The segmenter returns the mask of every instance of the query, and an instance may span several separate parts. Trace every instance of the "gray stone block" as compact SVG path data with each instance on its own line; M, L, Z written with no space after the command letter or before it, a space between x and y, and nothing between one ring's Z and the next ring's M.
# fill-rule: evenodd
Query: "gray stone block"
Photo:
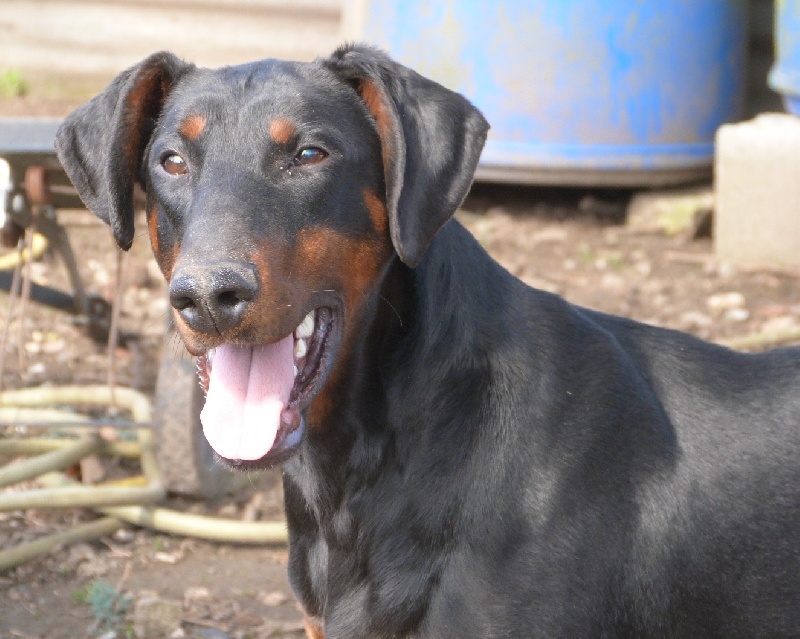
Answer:
M722 126L716 136L714 183L715 193L714 240L716 253L719 258L741 266L800 267L800 118L785 114L770 113L761 115L750 121Z

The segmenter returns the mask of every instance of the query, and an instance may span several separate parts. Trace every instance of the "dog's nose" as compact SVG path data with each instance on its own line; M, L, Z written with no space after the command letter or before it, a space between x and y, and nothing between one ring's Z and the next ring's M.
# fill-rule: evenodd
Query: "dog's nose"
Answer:
M258 290L258 280L254 266L246 262L226 262L220 264L189 265L177 269L173 276L169 289L170 302L184 321L194 330L210 334L221 334L237 326L242 320L245 311L250 302L256 297Z

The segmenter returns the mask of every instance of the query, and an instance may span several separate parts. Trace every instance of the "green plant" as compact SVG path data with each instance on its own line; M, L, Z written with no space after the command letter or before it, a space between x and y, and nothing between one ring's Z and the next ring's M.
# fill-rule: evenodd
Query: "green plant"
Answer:
M18 69L11 69L4 72L0 72L0 97L7 98L20 97L26 95L28 87L21 73Z
M132 601L131 595L121 594L109 583L98 579L84 589L73 593L73 598L88 604L95 619L94 629L99 634L110 631L126 631L126 617Z

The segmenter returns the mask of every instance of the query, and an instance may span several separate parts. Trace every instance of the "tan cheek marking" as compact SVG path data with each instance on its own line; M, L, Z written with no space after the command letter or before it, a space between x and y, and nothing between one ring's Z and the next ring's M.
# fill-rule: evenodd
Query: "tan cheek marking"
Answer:
M298 233L297 248L294 258L310 282L317 282L331 279L330 274L334 269L336 282L344 288L347 308L351 314L358 308L358 298L362 297L375 279L386 256L382 240L375 238L352 238L329 229L307 229Z
M178 130L180 134L189 140L195 140L201 136L205 129L207 122L207 120L205 116L195 114L187 117L181 122Z
M296 133L296 127L294 123L287 118L277 118L270 123L269 130L269 134L272 140L278 144L285 144L289 143Z
M164 254L164 252L158 255L160 267L168 283L171 279L175 263L176 263L180 253L180 243L176 242L171 248L171 252Z
M180 249L180 244L176 243L171 246L164 246L161 241L158 224L158 209L154 204L147 207L147 220L149 237L153 253L159 266L167 281L171 279L172 271L176 262Z
M388 228L388 212L386 206L379 196L369 189L365 188L363 192L363 197L371 218L375 230L382 236L386 235Z
M345 322L346 327L336 364L325 386L313 402L309 410L309 424L323 424L338 402L337 390L341 385L344 365L358 338L356 329L360 307L368 291L372 287L391 252L391 246L388 239L373 237L352 238L328 229L306 229L298 235L297 249L293 258L295 264L303 265L302 278L313 284L330 280L330 272L336 272L336 281L330 285L339 286L344 290L346 315Z

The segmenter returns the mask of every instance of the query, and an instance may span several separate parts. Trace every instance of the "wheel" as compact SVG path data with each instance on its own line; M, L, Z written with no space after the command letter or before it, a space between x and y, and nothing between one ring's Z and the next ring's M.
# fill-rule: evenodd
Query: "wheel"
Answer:
M154 438L156 446L156 455L163 483L168 491L205 499L217 498L236 490L238 476L215 460L214 454L203 433L200 421L200 413L204 399L197 375L194 359L179 345L173 331L168 330L163 349L156 385Z

